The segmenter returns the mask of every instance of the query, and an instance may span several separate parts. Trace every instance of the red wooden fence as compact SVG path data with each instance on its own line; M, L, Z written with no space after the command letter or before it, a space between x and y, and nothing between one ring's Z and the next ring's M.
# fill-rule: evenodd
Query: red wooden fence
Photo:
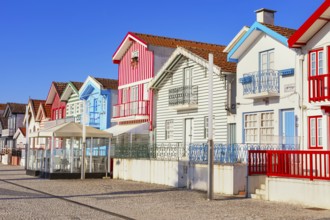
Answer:
M249 150L249 165L248 169L249 175L262 174L269 176L273 176L293 178L307 178L312 180L317 179L330 180L330 151L315 151L307 150L309 151L285 150Z

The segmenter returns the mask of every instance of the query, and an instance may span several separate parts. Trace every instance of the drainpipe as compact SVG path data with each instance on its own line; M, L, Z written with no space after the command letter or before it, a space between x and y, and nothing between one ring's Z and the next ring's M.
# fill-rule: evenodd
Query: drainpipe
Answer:
M303 115L304 109L304 73L303 68L304 56L305 55L301 54L299 56L299 66L301 79L300 92L300 108L301 112L300 120L301 130L300 145L300 149L304 149L304 113Z

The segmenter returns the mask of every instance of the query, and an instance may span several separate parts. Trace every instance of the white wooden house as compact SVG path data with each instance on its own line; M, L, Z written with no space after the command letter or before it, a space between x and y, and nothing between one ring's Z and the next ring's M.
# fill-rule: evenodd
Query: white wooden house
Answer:
M155 113L154 115L156 126L156 141L157 145L165 143L177 144L178 145L182 144L185 149L188 145L194 143L207 143L208 123L208 110L209 106L208 99L208 75L207 71L208 65L208 54L212 53L214 56L213 82L214 86L213 95L214 131L214 142L226 143L228 134L227 132L230 121L231 115L235 114L235 78L236 64L227 62L226 57L227 54L222 52L225 47L220 45L204 44L204 48L186 47L178 47L172 54L149 85L150 89L154 90Z
M300 71L297 73L303 77L298 83L302 84L301 90L303 107L301 111L304 134L303 149L322 149L329 150L330 138L330 116L330 73L329 69L330 63L330 26L329 22L330 16L330 1L325 1L305 22L289 39L289 46L298 50L301 56L298 56L296 62L301 66Z
M79 95L79 91L83 84L82 82L74 82L70 81L67 85L62 94L60 98L60 100L66 102L66 118L74 118L75 123L80 123L81 121L81 117L83 110L83 103L81 99L80 101Z
M257 20L250 28L243 28L231 43L225 50L228 54L228 61L237 63L237 94L236 98L237 110L236 122L237 122L237 143L264 144L279 144L298 145L300 141L299 139L300 129L298 119L300 118L299 87L300 74L297 74L298 64L296 61L296 51L288 47L287 40L296 30L274 25L274 17L275 11L267 9L256 10Z

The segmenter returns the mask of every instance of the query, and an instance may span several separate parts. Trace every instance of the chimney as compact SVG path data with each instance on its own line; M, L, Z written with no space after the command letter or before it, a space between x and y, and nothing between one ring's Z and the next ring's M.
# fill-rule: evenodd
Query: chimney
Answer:
M276 12L276 11L264 8L262 8L260 9L255 11L257 20L257 22L262 23L264 23L274 25L274 16Z

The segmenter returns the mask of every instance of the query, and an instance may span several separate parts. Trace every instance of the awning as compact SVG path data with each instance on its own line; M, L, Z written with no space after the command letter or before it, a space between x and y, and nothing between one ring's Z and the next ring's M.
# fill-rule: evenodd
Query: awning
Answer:
M82 137L82 133L83 125L77 123L69 122L54 127L36 132L30 133L30 137L77 137ZM110 138L113 136L107 132L88 126L86 126L86 137L103 138Z
M124 133L144 134L149 134L149 123L147 122L145 123L132 124L122 125L116 125L106 130L105 131L113 135L113 136L117 136Z

